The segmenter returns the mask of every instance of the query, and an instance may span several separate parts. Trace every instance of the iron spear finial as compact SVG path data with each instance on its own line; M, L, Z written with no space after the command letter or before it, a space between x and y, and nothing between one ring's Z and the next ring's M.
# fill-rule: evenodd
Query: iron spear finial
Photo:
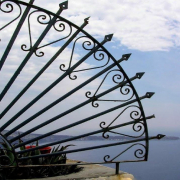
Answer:
M141 77L146 73L144 72L138 72L140 73L136 73L137 78L139 79L143 78Z
M123 54L122 57L123 60L128 60L131 55L131 53L127 54Z
M157 137L157 139L161 139L167 135L158 134Z
M146 95L147 98L150 98L156 93L152 92L147 92Z
M63 2L59 4L60 8L64 9L62 10L68 9L68 1L64 1L66 2Z
M111 40L113 36L113 34L108 34L110 35L106 35L105 38L106 41L111 41Z
M88 25L90 16L86 18L85 17L84 22L86 22Z

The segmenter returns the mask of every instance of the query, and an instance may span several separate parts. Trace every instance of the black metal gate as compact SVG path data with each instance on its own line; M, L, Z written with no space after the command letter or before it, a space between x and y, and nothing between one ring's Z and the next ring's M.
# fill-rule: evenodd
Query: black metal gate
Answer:
M86 18L80 27L60 16L62 12L68 8L68 2L61 3L56 14L37 6L33 5L34 0L30 0L29 3L14 0L0 1L1 12L0 16L2 25L0 29L1 61L0 60L1 78L1 90L0 99L1 103L0 126L1 138L6 148L1 147L1 158L8 158L9 164L0 163L1 168L19 166L18 162L28 159L32 159L64 154L68 154L85 151L91 151L97 149L107 148L106 154L102 154L101 160L86 163L114 163L118 166L120 162L126 162L147 161L149 145L148 142L151 139L160 139L164 135L159 135L152 137L148 136L147 120L153 118L155 115L145 116L141 101L147 98L151 98L154 93L148 92L141 96L138 95L132 83L142 77L144 73L140 72L131 77L126 74L120 64L120 63L129 59L131 54L124 54L119 59L115 59L103 45L110 42L113 35L107 35L99 42L85 31L84 27L88 25L89 18ZM101 145L82 148L74 147L76 148L58 152L38 155L24 156L27 152L38 150L37 149L64 143L69 144L74 144L75 140L79 140L97 134L96 138L105 138ZM34 143L58 133L64 138L51 142L47 142L38 146L28 149L19 149L20 147ZM107 149L116 145L120 152L116 154ZM127 159L122 158L127 151L133 151L132 155ZM107 141L106 138L111 140L114 133L113 139L117 137L118 141ZM20 139L25 139L19 143L16 142ZM30 133L36 133L36 136ZM40 131L42 135L38 134Z

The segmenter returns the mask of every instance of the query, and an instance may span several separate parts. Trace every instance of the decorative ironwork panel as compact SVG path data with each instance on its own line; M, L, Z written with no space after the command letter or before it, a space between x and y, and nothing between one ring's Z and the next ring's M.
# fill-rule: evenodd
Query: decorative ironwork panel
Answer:
M151 98L154 93L148 92L141 96L138 95L132 82L142 78L144 72L138 73L129 78L119 63L126 61L130 58L131 54L123 54L119 59L115 59L111 53L104 47L104 43L110 43L113 35L105 35L103 40L99 41L94 38L82 29L89 24L89 17L85 19L81 26L79 27L61 16L64 10L68 9L68 1L61 3L56 14L37 6L33 5L34 0L32 0L28 3L14 0L5 0L0 2L0 13L1 20L0 35L1 61L0 59L1 78L0 83L1 88L0 99L1 103L0 126L1 137L0 158L0 168L9 167L20 166L23 161L30 159L36 159L63 154L67 155L78 152L94 151L100 149L107 150L98 161L87 162L87 164L92 163L114 163L142 161L146 161L148 157L149 139L161 139L163 135L152 137L148 136L147 120L153 118L155 115L145 116L141 101L147 98ZM84 147L72 146L67 150L44 154L38 154L32 153L39 149L60 144L76 144L77 140L88 137L92 138L97 134L96 138L103 140L101 145ZM50 142L46 142L30 148L21 148L39 142L58 133L63 138ZM107 149L113 146L117 146L118 154ZM121 140L115 141L106 141L114 137ZM132 156L124 156L127 152L131 152ZM32 154L27 156L28 152Z

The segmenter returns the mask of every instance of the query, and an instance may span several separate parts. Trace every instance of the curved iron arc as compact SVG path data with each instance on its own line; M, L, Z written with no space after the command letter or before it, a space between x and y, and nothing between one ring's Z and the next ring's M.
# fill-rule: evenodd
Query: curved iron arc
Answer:
M114 69L110 71L105 75L105 76L98 87L93 96L88 96L92 94L91 93L90 91L86 92L86 94L85 94L87 98L91 98L95 97L100 88L109 74L114 71L117 71L122 72L118 69ZM121 81L122 83L125 79L124 77L123 80Z
M108 132L108 130L104 132L102 136L106 139L110 138L109 137L109 135L105 135L105 133L109 132L115 134L121 135L127 137L134 138L138 138L143 136L145 132L144 130L140 135L134 136L136 135L130 135L126 134L113 131L109 130ZM143 125L141 126L137 126L140 128L136 130L134 129L134 125L138 124L136 123L134 123L133 126L133 130L137 132L141 131L142 127L144 127L144 124L140 122L138 123Z
M121 112L107 127L103 127L101 124L102 123L101 121L100 126L102 128L109 128L121 115L129 108L135 107L139 109L141 109L139 107L135 105L132 105L127 107L122 111ZM133 112L133 110L130 114L131 119L135 120L134 117L133 119L131 115ZM136 119L138 119L142 117L141 116L140 114L139 118ZM105 125L104 122L103 124Z
M72 28L70 24L68 24L70 28L70 31L68 35L64 37L49 43L41 46L36 49L39 49L45 47L60 41L65 39L69 37L70 36L72 32ZM59 21L61 21L60 19ZM63 20L62 22L64 22Z
M28 27L29 37L30 45L29 49L24 49L27 48L27 45L23 44L21 45L21 49L24 51L30 51L32 48L33 47L32 42L31 30L30 19L31 15L37 12L42 12L38 10L35 10L31 12L28 16ZM39 20L41 16L43 19L46 19L46 16L44 15L39 15L37 18L37 20L40 24L40 20ZM44 24L48 24L52 19L50 15L48 14L47 14L49 17L49 21L46 23ZM41 24L43 24L42 22Z

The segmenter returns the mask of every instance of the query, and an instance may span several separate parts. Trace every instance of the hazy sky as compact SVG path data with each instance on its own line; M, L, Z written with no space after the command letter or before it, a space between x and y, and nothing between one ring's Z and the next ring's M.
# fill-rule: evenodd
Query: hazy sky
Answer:
M146 116L155 114L156 118L148 121L148 125L150 134L155 135L159 133L169 135L175 135L180 136L180 86L179 82L180 78L180 62L179 58L180 52L180 3L176 0L161 0L157 1L153 0L149 1L139 0L115 0L111 1L107 0L101 0L97 1L93 0L79 0L77 1L69 0L68 10L63 11L61 15L79 26L83 24L84 18L91 16L88 24L84 29L91 35L101 41L105 35L113 33L114 35L112 41L104 45L112 54L116 59L120 59L123 54L132 53L129 60L121 63L121 65L129 77L133 76L138 72L146 72L141 80L136 80L133 83L140 97L147 92L155 92L155 95L150 99L142 101ZM11 89L2 101L1 105L1 109L7 105L17 93L35 74L46 61L49 58L59 49L60 43L44 49L45 54L44 58L38 58L34 56L24 69ZM1 122L7 120L36 95L58 77L60 73L59 69L59 65L66 62L66 57L71 53L71 47L68 47L62 55L42 77L40 81L35 83L29 93L27 92L25 97L23 96L21 101L17 104ZM22 60L20 56L25 57L27 52L20 50L22 44L30 45L27 36L28 31L27 26L22 28L21 37L18 42L14 45L14 51L10 54L9 58L2 69L1 84L1 90L17 67ZM47 99L43 99L29 111L21 116L17 124L28 116L34 114L35 109L41 109L59 97L59 93L64 93L71 89L79 83L93 75L89 72L85 72L83 76L78 76L77 84L69 79L65 80L59 85L51 91ZM68 102L69 108L75 102L81 102L81 94L98 86L101 80L97 80L88 87L84 89L75 95L72 100L67 99L49 113L48 111L42 118L47 119L56 115L61 111L65 110ZM58 4L64 1L50 0L36 0L34 4L54 12L58 11ZM7 35L7 41L17 23L9 25L9 30L6 28L0 32L1 45L0 46L2 52L7 45L6 39L2 39ZM82 118L92 115L92 111L98 113L98 108L91 111L92 107L90 105L82 111L78 111L75 115L76 116L80 113ZM41 31L42 27L31 21L32 23L32 39L35 40ZM52 31L43 42L47 43L57 38L57 34ZM78 47L74 55L74 62L76 62L81 55L81 51ZM75 116L70 114L67 118L62 120L62 124L69 123L71 118ZM48 130L52 128L60 127L61 121L55 122L52 126L48 126ZM85 62L81 68L94 67L90 63ZM84 132L87 129L100 123L83 126ZM99 110L106 109L107 104L103 104ZM42 131L43 132L47 131L47 127ZM87 98L83 95L84 101ZM7 20L5 16L3 20ZM34 124L38 124L36 120ZM78 128L75 132L80 130Z

